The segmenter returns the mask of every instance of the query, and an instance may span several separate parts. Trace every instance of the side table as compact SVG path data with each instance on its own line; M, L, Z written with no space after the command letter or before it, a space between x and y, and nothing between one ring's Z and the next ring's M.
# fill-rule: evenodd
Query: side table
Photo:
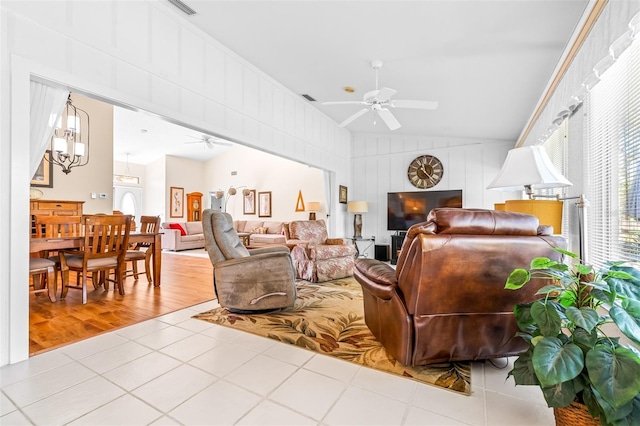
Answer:
M366 257L366 251L372 247L374 245L375 241L375 236L370 236L372 237L352 237L350 238L354 245L356 250L356 254L355 256L356 258L361 257ZM360 251L358 246L358 242L367 242L367 245L365 246L361 256Z

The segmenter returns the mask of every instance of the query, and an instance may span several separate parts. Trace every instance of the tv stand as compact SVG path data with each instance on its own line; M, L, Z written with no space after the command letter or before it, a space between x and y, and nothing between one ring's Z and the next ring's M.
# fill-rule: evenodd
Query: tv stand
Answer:
M403 232L397 232L396 235L392 235L391 238L392 245L391 252L391 264L396 265L401 248L407 232L401 231Z

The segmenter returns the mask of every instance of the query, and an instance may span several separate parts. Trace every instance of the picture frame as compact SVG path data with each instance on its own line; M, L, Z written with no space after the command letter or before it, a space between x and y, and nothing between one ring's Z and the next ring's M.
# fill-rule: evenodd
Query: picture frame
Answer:
M247 215L251 215L256 214L256 190L248 190L248 194L243 196L243 214Z
M184 217L184 188L178 187L170 187L170 218L180 218Z
M51 164L48 159L48 154L49 156L51 151L47 150L30 182L30 186L35 187L42 187L53 188L53 168Z
M272 214L271 209L271 191L264 192L258 192L258 217L271 217Z
M346 204L347 204L348 196L348 190L346 186L340 185L339 186L339 203Z

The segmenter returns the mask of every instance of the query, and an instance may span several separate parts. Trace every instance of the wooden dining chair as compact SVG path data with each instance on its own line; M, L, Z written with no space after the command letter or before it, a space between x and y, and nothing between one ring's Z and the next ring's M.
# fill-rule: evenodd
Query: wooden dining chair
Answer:
M36 231L35 237L40 238L56 238L70 236L78 236L83 234L81 219L81 216L59 216L37 215L33 217Z
M149 283L152 283L151 270L151 264L150 266L152 252L151 247L151 243L145 242L139 242L132 248L128 250L125 256L125 262L132 262L132 269L125 271L125 278L132 275L136 281L139 274L138 265L138 261L145 260L145 268L143 272L145 273ZM151 233L155 234L159 231L160 223L160 216L141 216L140 229L140 233Z
M59 238L64 237L79 236L83 235L83 229L81 220L81 216L64 216L42 215L34 215L35 235L36 238ZM55 271L61 271L61 266L59 257L57 252L48 251L40 253L40 257L51 260L55 263Z
M29 274L32 278L32 288L31 293L37 294L42 293L47 293L51 302L56 302L56 298L55 294L57 290L57 282L56 277L55 262L45 258L34 257L29 259ZM43 281L40 275L44 275L45 279Z
M123 274L125 264L124 260L128 245L131 218L127 215L96 215L85 217L84 222L85 233L83 248L78 251L72 251L64 250L60 252L60 258L62 274L62 285L61 298L65 298L69 288L82 289L82 303L87 304L87 291L86 286L88 273L100 272L106 276L111 268L116 270L115 283L120 295L124 295ZM81 282L74 285L69 284L69 271L74 271L81 274Z

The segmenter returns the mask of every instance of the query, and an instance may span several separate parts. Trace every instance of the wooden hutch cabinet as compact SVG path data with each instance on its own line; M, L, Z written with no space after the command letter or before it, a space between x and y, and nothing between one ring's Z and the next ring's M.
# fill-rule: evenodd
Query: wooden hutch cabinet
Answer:
M53 215L58 216L82 216L83 212L83 207L84 201L54 200L43 200L37 199L35 200L30 200L30 211L32 223L32 232L35 232L34 216L38 215L45 216L43 215L49 216Z
M203 194L199 192L194 192L186 194L187 202L187 221L201 221L202 207L202 198Z

